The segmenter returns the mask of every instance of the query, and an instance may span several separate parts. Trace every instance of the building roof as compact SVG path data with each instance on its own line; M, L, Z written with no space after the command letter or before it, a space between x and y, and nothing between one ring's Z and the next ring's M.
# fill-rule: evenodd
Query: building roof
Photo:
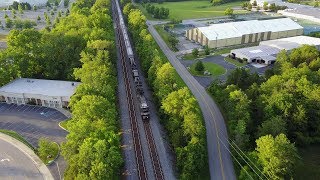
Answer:
M242 35L258 33L263 32L276 32L292 30L297 29L302 29L304 28L289 18L278 18L280 19L260 20L253 20L247 21L233 22L218 24L213 24L209 26L205 27L199 27L198 29L210 40L226 39L229 38L242 37Z
M262 45L258 46L244 48L232 50L231 53L240 54L241 54L248 58L249 59L259 58L264 57L269 57L274 56L280 52L280 50L278 48Z
M319 8L307 7L300 7L298 8L286 9L282 11L287 12L298 14L310 16L317 18L320 18L320 10ZM280 12L282 12L281 10Z
M35 79L25 78L19 78L15 80L4 86L0 88L0 92L15 93L20 94L24 93L25 94L32 94L50 96L70 97L74 94L76 86L77 86L81 83L77 82L53 80Z
M265 45L278 48L278 49L283 50L281 49L289 50L300 47L300 46L304 44L309 45L320 46L320 38L311 37L307 36L294 36L296 37L291 37L287 38L277 39L273 40L265 41L260 42L260 45Z
M265 60L274 60L276 55L283 49L288 51L301 46L304 44L319 46L317 47L320 51L320 38L311 37L307 36L296 36L294 37L284 38L280 39L264 41L260 42L260 45L251 47L236 49L231 51L231 53L240 54L244 55L245 56L249 59L259 58L259 57Z

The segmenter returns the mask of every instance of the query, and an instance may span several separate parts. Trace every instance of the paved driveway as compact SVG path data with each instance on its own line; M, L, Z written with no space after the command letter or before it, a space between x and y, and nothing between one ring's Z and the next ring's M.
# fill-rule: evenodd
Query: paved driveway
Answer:
M41 138L45 138L51 141L54 141L60 144L64 141L67 134L67 132L59 127L58 123L68 118L65 115L55 109L40 106L24 105L8 104L4 103L0 103L0 129L12 130L18 133L22 136L34 147L38 147L38 140ZM66 167L65 161L63 159L61 155L54 164L48 166L51 172L55 179L60 179Z

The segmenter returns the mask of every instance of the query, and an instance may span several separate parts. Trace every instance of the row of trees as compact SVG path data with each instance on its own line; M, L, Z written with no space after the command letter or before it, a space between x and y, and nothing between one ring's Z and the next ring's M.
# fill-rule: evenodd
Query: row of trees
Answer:
M160 19L164 19L168 18L169 14L169 9L167 8L154 6L153 4L147 3L148 4L143 4L143 5L146 9L148 13L153 15L154 18Z
M140 10L131 8L133 7L129 2L124 8L124 13L128 19L128 24L143 70L147 76L150 85L154 91L154 95L156 99L160 114L160 118L166 129L172 146L176 154L176 160L181 179L200 179L208 176L208 166L206 142L206 131L199 106L196 100L186 86L181 80L177 73L160 51L153 38L148 31L145 23L146 19Z
M60 27L69 32L67 33L77 32L78 36L84 37L86 41L86 46L81 53L81 68L75 68L73 74L76 79L82 82L77 88L75 93L72 97L69 106L72 112L72 119L66 124L69 131L66 143L62 143L62 153L66 160L68 165L65 175L65 179L117 179L120 175L120 168L123 163L120 146L120 135L118 125L118 116L116 102L116 94L117 84L115 66L116 53L115 52L113 24L110 14L111 1L107 0L78 0L73 5L70 16L61 20L53 31L60 31Z
M260 77L256 74L250 74L247 70L241 69L235 70L228 78L226 84L214 83L209 89L209 91L221 105L226 113L228 121L229 134L236 145L242 150L247 152L249 157L263 174L270 179L280 179L292 177L295 164L297 160L297 151L294 144L290 143L290 141L301 147L311 144L320 142L320 84L320 53L315 47L306 45L296 49L289 53L283 51L279 54L274 68L266 73L266 77ZM248 178L247 170L251 176L254 176L252 170L247 165L241 172L242 179Z

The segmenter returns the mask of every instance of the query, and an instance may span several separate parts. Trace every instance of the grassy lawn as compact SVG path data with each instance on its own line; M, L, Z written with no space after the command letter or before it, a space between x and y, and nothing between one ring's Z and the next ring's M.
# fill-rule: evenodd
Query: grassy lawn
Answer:
M166 31L163 29L163 25L158 25L154 26L157 31L161 37L170 49L175 52L179 50L176 48L172 48L169 42L169 38L170 34Z
M303 149L300 150L300 154L302 159L302 163L300 163L297 167L296 171L294 175L294 179L297 180L310 180L317 179L316 177L320 178L320 145L316 145L318 146L311 146L307 148Z
M205 70L209 71L212 75L212 76L216 76L224 74L226 71L222 66L209 62L203 62L203 64L205 68ZM190 71L192 75L200 76L204 76L203 73L203 72L196 71L195 68L195 64L197 63L195 63L190 67Z
M240 62L234 59L227 57L226 56L224 60L235 65L235 66L240 67L244 66L248 63L246 62L240 63Z
M219 16L224 16L224 12L226 8L230 7L230 8L238 6L241 6L242 2L240 1L228 3L216 6L212 6L212 4L208 1L183 1L181 2L165 2L161 4L155 3L154 4L155 6L169 8L170 13L169 15L169 19L179 19L181 20L186 19L205 18ZM242 14L248 12L245 10L236 10L235 9L234 14ZM140 5L140 8L149 20L150 17L144 8Z
M59 123L61 127L62 127L67 130L68 130L68 128L67 124L70 119L66 119L68 120L62 121Z
M27 146L33 150L35 150L33 146L29 143L19 134L14 131L8 130L0 129L0 132L4 134L8 135L18 140L23 143Z

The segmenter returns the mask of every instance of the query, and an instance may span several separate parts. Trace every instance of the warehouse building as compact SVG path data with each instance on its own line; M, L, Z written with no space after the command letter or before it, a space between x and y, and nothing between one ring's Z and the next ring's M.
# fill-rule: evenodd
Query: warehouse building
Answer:
M289 9L281 10L280 10L277 12L285 16L294 17L299 19L303 19L315 22L320 23L320 10L319 8L307 7L299 7L297 8Z
M317 38L305 36L295 36L297 37L292 37L273 40L260 42L260 45L258 46L251 47L232 50L230 53L230 57L234 58L247 59L248 63L256 63L265 64L267 65L272 64L276 61L276 57L278 53L282 50L290 51L296 48L300 47L305 44L307 45L311 45L315 46L320 52L320 38Z
M199 27L192 29L186 31L186 35L187 39L197 42L204 46L207 45L211 48L216 48L234 45L250 43L276 39L295 36L302 35L303 33L303 27L298 24L289 18L278 18L280 19L261 20L257 20L234 22L218 24L214 24L206 27Z
M81 83L77 82L64 81L54 80L32 79L28 78L19 78L0 88L0 101L8 103L23 104L30 104L49 107L58 108L67 107L69 103L70 97L74 94L76 87Z

